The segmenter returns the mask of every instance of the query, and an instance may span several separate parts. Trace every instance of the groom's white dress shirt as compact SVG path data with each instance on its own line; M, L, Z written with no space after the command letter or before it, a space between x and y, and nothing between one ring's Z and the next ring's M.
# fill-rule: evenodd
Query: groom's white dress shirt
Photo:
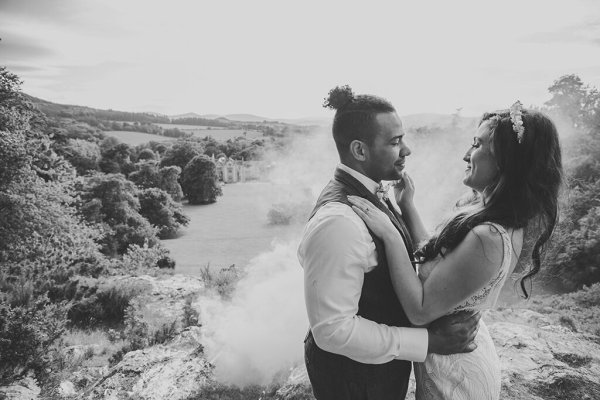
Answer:
M362 219L348 205L337 202L330 202L320 208L306 225L298 251L298 258L304 270L304 281L305 299L310 327L316 343L323 350L346 356L358 362L373 364L381 364L397 359L421 362L425 360L428 346L428 334L426 329L420 328L393 327L371 321L356 315L363 284L364 274L374 269L377 264L377 255L375 245ZM358 180L368 189L375 193L379 183L342 164L337 166Z

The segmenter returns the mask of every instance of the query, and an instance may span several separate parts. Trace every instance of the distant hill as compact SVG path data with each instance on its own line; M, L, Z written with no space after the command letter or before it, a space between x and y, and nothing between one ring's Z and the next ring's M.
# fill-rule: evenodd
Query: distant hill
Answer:
M92 120L117 121L121 121L147 123L168 123L169 119L162 114L145 112L144 113L136 112L115 111L111 109L105 110L93 108L85 106L73 105L68 105L55 103L25 94L23 94L27 99L37 106L40 111L49 116L54 117L61 117L77 119L78 120L86 119L92 124Z
M95 118L102 120L122 121L152 123L168 123L172 120L182 124L186 123L194 125L211 125L225 127L242 123L260 123L265 122L278 123L306 126L330 126L334 117L322 117L283 119L278 119L244 113L220 115L214 114L200 114L193 112L168 116L163 114L152 112L137 113L111 110L104 110L83 106L59 104L24 94L25 96L46 114L52 116L69 117L77 119L84 118ZM452 124L454 116L450 114L422 113L400 116L406 128L445 126ZM459 125L464 126L475 123L476 117L461 117L459 119Z
M213 119L215 118L210 118L206 116L201 115L193 112L189 112L189 113L167 116L171 119L174 120L186 118L202 118Z

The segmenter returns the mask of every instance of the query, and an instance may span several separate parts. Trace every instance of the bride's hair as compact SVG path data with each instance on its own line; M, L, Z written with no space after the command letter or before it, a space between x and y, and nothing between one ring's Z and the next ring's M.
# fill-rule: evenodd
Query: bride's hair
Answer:
M490 120L491 132L491 149L498 165L499 173L495 183L486 189L486 202L475 192L470 200L459 205L458 213L447 221L431 239L417 252L417 256L426 261L442 256L456 248L471 229L484 222L494 222L508 228L526 228L528 234L533 236L534 242L531 252L532 266L519 282L526 299L529 295L524 283L539 272L543 247L552 234L558 218L558 193L563 180L561 151L556 127L550 119L540 112L523 109L522 114L524 134L520 144L508 109L484 114L478 125Z
M365 142L371 144L375 136L376 127L374 122L377 114L395 112L395 109L390 102L382 98L371 95L355 95L349 85L338 86L329 91L328 95L325 99L323 106L329 108L336 110L332 130L335 143L340 155L344 154L348 152L350 143L354 140L360 140Z

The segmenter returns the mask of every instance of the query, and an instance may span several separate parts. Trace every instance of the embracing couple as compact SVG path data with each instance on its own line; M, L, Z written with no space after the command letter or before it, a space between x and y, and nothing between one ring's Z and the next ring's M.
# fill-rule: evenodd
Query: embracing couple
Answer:
M321 193L304 231L298 254L304 273L305 297L310 326L305 342L305 363L316 399L405 399L413 361L417 386L416 399L498 399L500 395L500 365L492 340L480 316L480 311L492 308L506 279L513 271L523 248L524 230L533 242L530 250L531 268L522 278L529 279L539 271L541 247L548 239L556 224L558 191L562 178L561 153L556 128L550 119L537 111L525 110L518 101L510 109L484 114L471 145L464 156L467 166L463 183L472 190L472 198L461 203L452 217L440 226L432 237L426 232L413 199L415 189L411 179L403 170L410 150L405 141L405 132L395 109L387 100L372 95L354 95L348 85L331 90L324 105L336 110L333 126L333 135L340 159L333 178ZM380 181L397 181L392 190L383 188ZM521 287L526 297L528 293L522 279Z

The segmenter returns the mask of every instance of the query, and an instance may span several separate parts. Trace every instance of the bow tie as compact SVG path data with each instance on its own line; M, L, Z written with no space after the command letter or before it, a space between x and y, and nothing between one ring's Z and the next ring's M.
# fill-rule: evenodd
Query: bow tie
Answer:
M390 183L386 183L380 182L377 189L375 194L376 194L380 201L387 201L388 197L389 189L391 185Z

